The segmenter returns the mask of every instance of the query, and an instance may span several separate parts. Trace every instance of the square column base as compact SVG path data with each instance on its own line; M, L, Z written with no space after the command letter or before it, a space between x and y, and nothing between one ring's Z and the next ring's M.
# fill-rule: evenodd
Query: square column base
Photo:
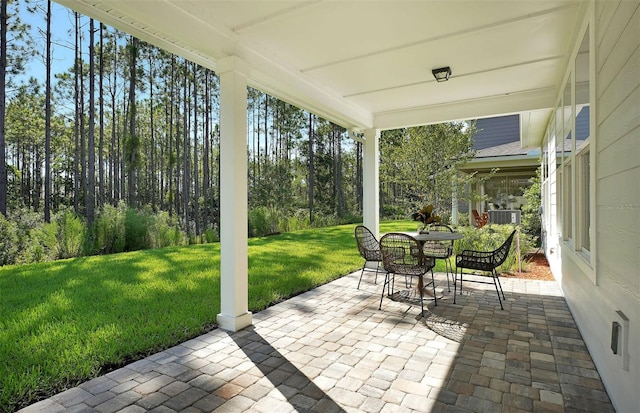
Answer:
M246 313L238 316L233 316L221 314L217 314L217 321L219 328L220 328L226 331L235 332L243 329L247 327L252 325L252 315L251 311Z

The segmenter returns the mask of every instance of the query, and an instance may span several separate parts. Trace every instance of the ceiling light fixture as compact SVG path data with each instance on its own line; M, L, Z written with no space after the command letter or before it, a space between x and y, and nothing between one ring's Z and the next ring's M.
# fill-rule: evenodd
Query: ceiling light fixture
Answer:
M452 72L451 73L451 68L447 66L442 68L432 69L432 73L437 82L444 82L448 80Z

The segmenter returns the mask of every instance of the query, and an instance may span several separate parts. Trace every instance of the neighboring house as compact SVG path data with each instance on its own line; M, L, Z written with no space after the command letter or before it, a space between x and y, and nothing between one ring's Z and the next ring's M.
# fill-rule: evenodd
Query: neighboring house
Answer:
M458 210L468 212L472 221L471 212L474 208L480 213L489 211L490 222L505 223L504 217L511 218L510 214L505 215L504 211L518 211L525 204L524 193L532 183L531 179L541 165L541 150L537 148L523 148L521 141L521 122L520 115L508 115L499 117L477 119L476 124L477 132L474 137L475 158L459 169L463 173L476 173L480 176L486 176L495 170L493 176L481 183L476 184L471 190L488 198L485 202L458 203ZM580 151L589 137L589 106L581 106L575 121L575 142L566 138L562 145L555 145L556 153L559 160L575 151ZM521 222L518 214L517 223ZM503 211L494 213L490 211Z
M486 195L487 201L470 203L466 202L458 202L458 210L469 213L469 219L472 220L471 210L475 209L480 213L493 210L512 211L519 210L524 203L524 192L532 184L531 179L535 174L540 162L540 149L523 149L520 142L520 115L510 115L498 117L478 119L476 123L477 132L474 136L474 147L477 156L458 170L466 174L476 173L480 176L489 175L493 170L497 170L492 177L481 183L477 184L470 190L478 194ZM503 213L491 213L491 219L495 221L504 217Z

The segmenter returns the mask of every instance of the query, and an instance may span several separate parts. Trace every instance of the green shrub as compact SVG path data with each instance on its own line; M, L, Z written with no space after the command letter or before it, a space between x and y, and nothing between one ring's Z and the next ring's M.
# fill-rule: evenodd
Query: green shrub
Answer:
M382 218L387 219L406 219L407 214L403 207L395 205L389 205L385 204L382 208Z
M124 224L125 226L125 250L128 251L142 250L151 248L151 244L148 230L151 223L151 218L142 211L137 211L133 209L126 209Z
M51 223L43 223L38 227L31 230L29 235L29 239L23 251L20 255L20 261L26 263L42 262L55 260L57 258L58 244L57 233L58 235L58 225L55 221Z
M458 226L469 226L469 214L467 213L460 213L459 211L458 216Z
M535 238L536 245L539 246L541 242L541 217L540 213L541 201L541 180L540 176L541 170L539 167L536 171L536 175L532 179L532 184L524 193L525 203L522 208L522 223L523 231Z
M18 228L16 224L7 220L3 214L0 214L0 265L6 265L15 263L16 255L19 246L18 243Z
M212 228L207 228L204 232L204 242L209 243L219 242L219 236L216 230Z
M349 212L340 218L340 225L355 224L362 223L363 219L362 215L360 215L354 214Z
M84 221L69 210L64 210L57 213L53 221L56 226L56 238L57 240L55 256L60 259L82 256L85 244L87 229Z
M266 213L264 207L259 207L248 211L248 237L254 237L264 235L267 233L267 229L268 227Z
M93 251L94 254L104 254L117 253L125 251L126 237L125 223L126 207L123 202L116 208L110 205L105 205L97 215L92 227Z
M339 221L340 221L336 215L329 215L319 212L314 214L313 220L312 227L319 228L331 226L335 226L339 225Z
M279 227L283 220L284 214L275 208L262 207L258 207L249 211L248 216L248 235L251 237L258 237L284 230Z
M489 224L480 229L469 226L460 226L455 230L465 236L454 243L454 254L458 254L463 250L469 250L490 251L499 247L514 229L512 225L503 225ZM523 258L528 253L534 249L532 237L519 230L519 238L514 238L508 255L504 263L499 267L499 271L507 272L510 271L517 271L518 267L518 245L519 243L520 261L521 269L526 269L526 263Z
M179 222L177 218L170 216L167 211L162 211L154 215L150 211L146 214L151 224L148 231L148 235L150 240L151 248L160 248L185 244L184 236L179 227Z
M362 217L358 215L350 214L340 217L334 214L327 214L322 211L314 211L312 224L310 224L308 209L300 208L292 212L283 211L276 208L262 207L258 207L249 211L248 216L248 233L249 237L257 237L279 232L289 232L312 228L318 228L346 224L350 224L362 221Z

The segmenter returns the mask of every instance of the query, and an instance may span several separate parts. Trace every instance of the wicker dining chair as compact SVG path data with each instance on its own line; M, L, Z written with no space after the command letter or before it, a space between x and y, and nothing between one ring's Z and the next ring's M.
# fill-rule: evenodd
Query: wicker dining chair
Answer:
M376 271L374 283L377 283L377 277L382 260L382 256L380 250L380 245L378 241L371 231L365 226L360 225L355 227L355 237L357 244L358 250L361 256L365 261L362 268L360 277L357 288L359 288L365 269L369 269L365 266L369 262L376 262Z
M506 299L499 279L497 269L507 258L516 230L514 230L503 243L500 247L492 251L487 252L483 251L465 250L456 256L456 277L457 279L458 269L460 270L460 294L462 294L463 269L479 270L489 272L493 282L475 279L471 279L466 281L479 283L494 284L497 292L501 308L504 309L502 299ZM454 278L454 304L455 304L457 280ZM501 300L500 294L503 295Z
M426 257L443 260L445 263L445 268L447 280L448 291L450 292L450 283L449 278L454 275L452 265L450 258L453 254L454 240L438 241L428 241L430 240L424 242L423 248L423 252ZM443 224L436 224L429 227L429 232L447 232L454 233L453 229L447 225Z
M433 294L434 304L437 305L437 301L434 278L432 270L436 261L433 258L425 257L422 251L422 247L417 240L409 235L401 233L390 233L383 236L380 241L380 249L382 254L383 266L386 271L385 280L383 285L379 309L381 308L386 286L387 292L387 296L393 300L405 302L411 305L417 305L419 301L421 309L421 315L424 315L424 288L431 285L433 289ZM417 287L415 289L395 292L394 288L395 274L411 277L418 277ZM431 281L425 283L424 276L424 275L431 271Z

